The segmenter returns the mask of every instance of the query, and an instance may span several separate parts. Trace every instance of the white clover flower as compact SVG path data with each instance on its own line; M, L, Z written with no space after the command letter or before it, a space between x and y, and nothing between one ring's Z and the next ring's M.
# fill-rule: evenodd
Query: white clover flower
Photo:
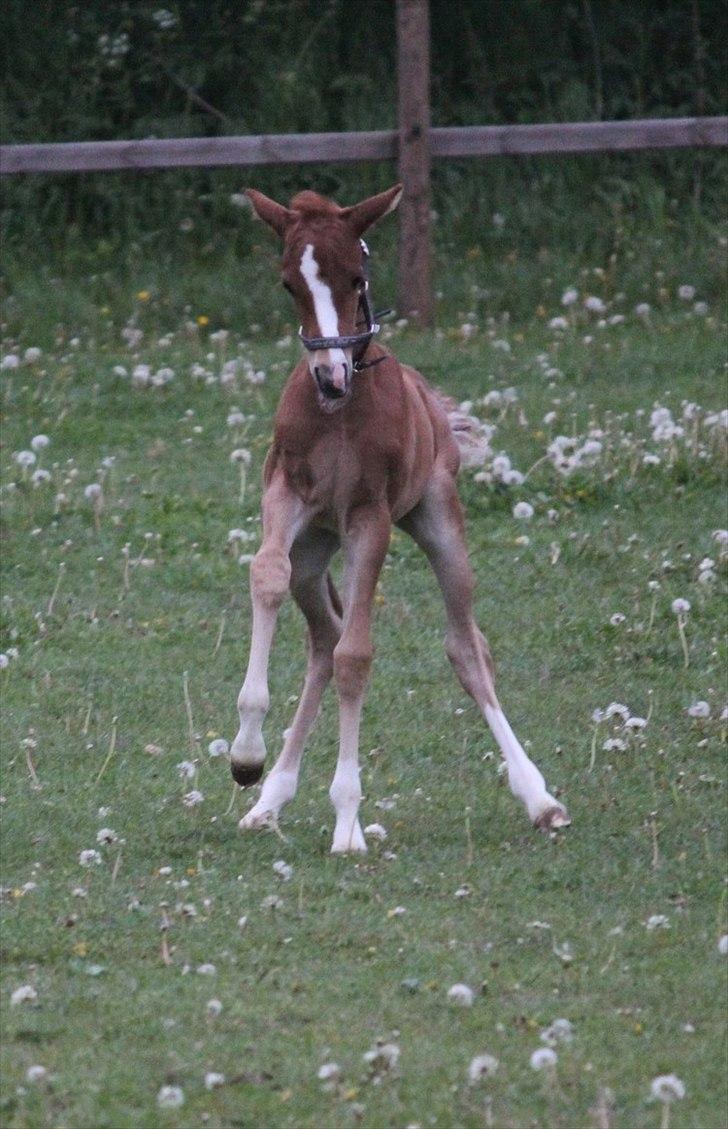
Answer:
M279 859L274 862L272 867L274 872L282 881L289 881L293 875L292 867L283 860Z
M317 1078L322 1081L327 1082L333 1081L339 1077L341 1073L341 1069L338 1063L332 1062L326 1062L317 1070Z
M24 361L29 364L36 363L42 355L42 350L37 347L30 347L25 350L24 357Z
M690 611L691 606L689 600L682 598L676 598L671 605L672 612L678 616L686 614Z
M378 823L373 823L366 826L365 827L363 832L366 837L371 838L379 842L384 841L387 837L387 833L384 827Z
M31 1003L36 1001L38 997L37 990L31 985L23 985L12 992L10 1001L12 1006L18 1006L24 1003Z
M204 1076L204 1085L206 1090L213 1090L222 1087L225 1083L225 1074L209 1071Z
M530 1057L530 1064L533 1069L538 1071L553 1068L558 1061L558 1057L555 1051L549 1047L541 1047L534 1051Z
M6 669L10 663L10 659L7 653L3 652L0 655L0 669Z
M168 367L163 367L158 369L151 378L151 382L154 387L161 387L171 382L175 377L174 370Z
M498 1060L490 1054L484 1053L473 1058L468 1068L468 1080L472 1086L483 1080L492 1077L497 1071L499 1064Z
M80 866L89 867L96 865L101 865L102 861L102 856L97 850L92 849L81 850L79 857Z
M249 202L244 193L232 193L229 198L231 204L236 207L244 208L249 206Z
M683 284L678 287L678 297L682 300L687 301L691 301L694 299L696 291L695 287L689 284Z
M211 998L206 1005L206 1013L209 1018L216 1018L222 1013L223 1007L221 1001L216 998Z
M534 508L530 503L524 501L516 503L512 511L514 517L518 520L526 521L530 521L534 515Z
M565 330L569 328L569 323L567 319L562 316L558 316L551 318L548 324L548 328L555 330Z
M193 789L182 797L184 806L191 808L197 806L203 802L204 796L202 792L196 789Z
M214 758L222 756L227 756L229 752L229 743L223 738L219 738L210 742L208 746L208 753L210 757Z
M20 363L20 358L17 354L9 353L2 357L0 361L0 370L8 371L13 370L18 368Z
M117 365L112 368L112 374L120 378L126 378L128 375L127 369L121 365Z
M241 426L245 421L245 417L239 408L232 408L227 417L227 425L230 427L234 427Z
M668 1103L685 1097L686 1090L683 1082L674 1074L656 1076L651 1083L651 1093L654 1098L664 1103Z
M568 288L563 292L561 299L561 304L568 307L577 302L579 295L578 291L574 288Z
M196 970L197 974L204 976L214 976L216 973L216 966L211 963L203 963L198 966Z
M635 306L635 310L634 311L637 316L643 318L647 318L651 312L651 307L647 302L642 302Z
M457 983L450 987L447 994L448 999L459 1006L466 1007L472 1007L474 999L474 992L468 985L461 983Z
M98 499L102 496L102 486L98 483L91 483L84 488L84 497L88 500L94 501Z
M698 719L706 719L710 717L711 712L711 708L708 702L701 700L688 707L687 712L690 717Z
M596 313L602 313L606 311L606 306L602 299L597 296L589 295L584 300L583 305L588 311Z
M47 1078L48 1072L46 1068L38 1063L34 1065L30 1066L26 1072L26 1081L33 1083L42 1081Z
M614 613L609 620L610 625L615 627L623 624L626 620L626 616L622 613Z
M49 445L50 441L49 437L44 434L38 434L31 439L31 448L36 452L44 449Z
M246 915L242 915L244 916L239 917L237 925L241 932L246 928L248 919Z
M147 364L138 363L132 371L132 382L137 385L143 386L146 385L150 382L151 374L151 367Z
M179 1109L184 1103L184 1092L181 1087L166 1085L161 1087L157 1095L157 1105L163 1109Z
M21 468L26 469L35 464L36 460L36 456L34 452L29 450L22 450L15 453L14 456L15 461Z
M645 927L650 933L659 929L669 929L670 925L669 918L663 914L656 914L650 916L645 923Z
M722 956L728 954L728 934L723 934L720 938L717 945L718 951Z

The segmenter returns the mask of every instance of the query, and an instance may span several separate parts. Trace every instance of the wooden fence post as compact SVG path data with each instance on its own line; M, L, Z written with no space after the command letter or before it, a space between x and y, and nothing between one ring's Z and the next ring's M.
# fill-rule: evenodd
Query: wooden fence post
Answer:
M401 313L419 326L431 325L432 316L430 209L430 69L428 0L397 0L397 4L399 173L404 189L400 212L399 258L399 303Z

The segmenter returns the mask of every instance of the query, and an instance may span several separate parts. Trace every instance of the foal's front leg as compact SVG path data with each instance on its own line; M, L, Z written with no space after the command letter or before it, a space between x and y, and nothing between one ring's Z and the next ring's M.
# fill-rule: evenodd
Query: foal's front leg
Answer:
M344 541L344 615L342 635L334 651L334 674L339 700L340 740L337 766L329 794L336 814L332 853L364 853L367 846L357 817L362 795L359 772L359 732L362 707L373 654L371 635L372 606L377 580L388 548L391 525L389 514L382 506L362 506L350 515Z
M250 581L253 616L251 646L246 676L238 698L240 727L231 749L231 772L238 784L246 786L256 783L262 775L266 751L262 733L262 724L269 705L268 676L268 661L279 609L288 590L291 571L289 553L296 536L309 519L311 510L289 490L281 474L272 479L263 497L263 541L250 566Z

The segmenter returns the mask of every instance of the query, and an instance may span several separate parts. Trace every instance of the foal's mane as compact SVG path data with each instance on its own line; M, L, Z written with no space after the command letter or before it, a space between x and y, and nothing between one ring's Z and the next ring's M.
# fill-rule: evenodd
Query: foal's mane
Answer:
M305 218L314 217L337 216L341 210L338 205L315 192L310 190L305 190L293 197L290 203L290 209Z

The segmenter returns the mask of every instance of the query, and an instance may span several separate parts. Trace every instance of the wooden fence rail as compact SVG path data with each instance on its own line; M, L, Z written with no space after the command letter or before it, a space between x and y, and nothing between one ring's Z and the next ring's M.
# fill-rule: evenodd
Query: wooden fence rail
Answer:
M399 155L399 134L397 130L334 133L286 134L208 138L160 139L48 144L0 145L0 175L153 169L188 167L249 166L384 160L396 160ZM517 125L432 128L429 133L431 158L439 159L651 150L669 148L703 148L728 146L728 116L713 117Z

